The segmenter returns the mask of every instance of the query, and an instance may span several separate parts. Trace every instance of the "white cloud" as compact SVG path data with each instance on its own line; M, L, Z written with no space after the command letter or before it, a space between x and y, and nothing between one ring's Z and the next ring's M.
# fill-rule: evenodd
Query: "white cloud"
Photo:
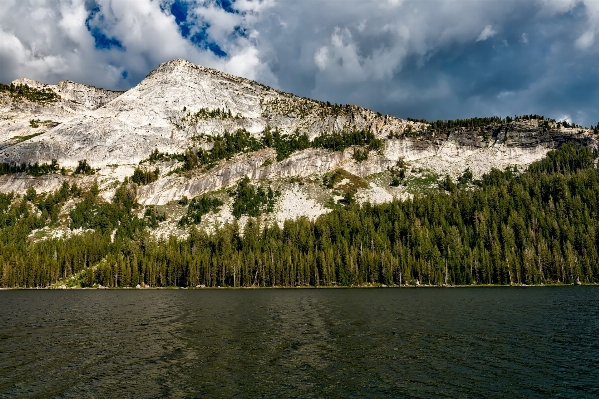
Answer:
M276 78L268 68L259 58L259 53L257 49L253 47L248 47L232 56L223 64L221 69L224 71L234 75L241 76L254 80L258 80L270 86L277 87L278 83Z
M219 42L224 42L229 34L233 31L235 27L241 25L243 17L239 14L235 14L228 12L217 6L211 4L207 6L198 6L193 9L197 17L203 22L207 22L209 25L208 32L211 37Z
M215 7L211 1L203 2L204 7L194 7L196 22L208 22L210 40L217 41L229 55L226 59L221 59L208 50L192 43L182 36L174 18L167 10L172 0L94 0L99 10L89 24L98 29L109 39L119 40L123 47L96 48L96 43L85 22L90 17L89 0L86 10L86 0L6 0L0 8L0 81L9 81L19 77L26 77L50 83L68 79L113 89L129 88L162 62L181 57L197 63L218 68L250 78L255 78L276 86L278 82L261 58L260 52L252 41L260 35L252 26L260 13L272 6L272 0L263 1L239 0L233 4L241 14L232 14ZM230 35L237 26L246 27L247 37ZM130 79L124 80L122 75L126 71Z
M568 114L563 114L563 115L557 118L554 118L558 121L565 121L569 123L572 123L572 119L570 115Z
M387 0L386 3L382 3L382 5L386 5L392 7L396 7L400 6L403 2L403 0Z
M577 39L575 43L577 48L581 50L586 50L592 46L595 42L595 38L599 30L599 2L594 0L590 0L584 1L585 8L588 20L588 26L586 31Z
M314 58L316 64L320 70L324 70L326 69L329 57L328 53L328 49L325 45L316 51Z
M593 30L588 30L582 34L575 42L576 47L583 50L588 48L593 45L595 36L595 31Z
M580 0L539 0L541 7L540 12L541 14L550 15L565 13L569 11L582 1Z
M378 80L388 79L400 70L406 58L412 54L425 57L445 45L475 39L482 34L475 28L502 14L502 7L487 4L444 2L432 6L405 0L390 0L386 2L361 2L339 9L336 4L325 2L318 9L306 3L285 3L274 0L238 0L231 4L239 13L229 13L217 6L213 0L190 1L189 22L196 24L194 34L202 26L208 26L207 35L229 55L224 60L182 38L174 17L167 11L174 0L96 0L100 11L91 22L109 37L119 40L125 49L96 49L94 39L85 25L90 10L85 8L85 0L9 0L0 11L0 29L20 42L20 55L6 53L11 62L3 61L1 65L12 65L11 69L0 73L0 78L21 76L26 71L31 78L49 81L67 78L114 88L122 88L130 84L163 61L179 57L210 66L224 68L277 85L277 79L272 72L273 65L293 61L282 59L281 54L295 48L308 59L294 59L298 64L323 74L321 78L331 82ZM131 78L124 82L120 75L126 70ZM33 24L20 24L15 21L34 19ZM245 36L234 33L240 28L245 31ZM470 18L464 20L463 14L470 13ZM282 51L281 46L292 47Z
M553 15L562 14L569 12L578 6L583 6L587 17L587 25L583 32L575 41L575 46L580 50L586 50L594 44L596 34L599 33L599 1L595 0L540 0L543 5L542 12Z
M232 7L237 10L245 13L249 13L249 15L255 15L265 11L269 8L275 5L276 1L274 0L238 0L233 3Z
M487 40L487 39L496 35L498 33L493 29L492 25L486 25L484 29L481 32L476 40L476 42L483 41Z
M522 33L521 38L521 42L525 44L528 44L529 42L528 34L526 33Z

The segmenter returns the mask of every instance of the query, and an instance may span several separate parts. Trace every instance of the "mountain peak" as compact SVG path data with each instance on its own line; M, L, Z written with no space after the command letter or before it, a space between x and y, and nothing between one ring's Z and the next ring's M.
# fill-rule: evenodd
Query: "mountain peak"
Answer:
M25 78L21 78L14 80L10 83L16 86L21 85L26 85L32 88L39 89L43 89L49 87L50 85L31 79Z
M185 74L199 74L204 76L208 75L229 81L229 82L242 83L266 87L266 86L252 80L220 71L220 70L195 64L182 58L178 58L167 62L165 62L149 73L146 78L149 78L156 75Z
M172 67L183 66L196 66L196 64L194 64L183 58L177 58L170 61L164 62L160 64L160 65L157 69Z
M190 71L195 69L196 70L205 70L208 69L200 65L197 65L182 58L178 58L170 61L165 62L161 63L158 67L150 72L147 77L157 74L167 73L171 73L175 71L184 70Z

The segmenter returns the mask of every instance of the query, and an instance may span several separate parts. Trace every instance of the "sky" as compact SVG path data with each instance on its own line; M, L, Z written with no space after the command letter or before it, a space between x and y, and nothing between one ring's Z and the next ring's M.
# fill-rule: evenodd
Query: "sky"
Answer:
M6 83L24 76L47 83L69 80L115 90L125 90L134 86L162 62L179 58L258 81L284 91L333 103L354 104L399 117L431 120L535 114L588 126L599 124L599 0L377 0L2 0L0 11L0 82Z

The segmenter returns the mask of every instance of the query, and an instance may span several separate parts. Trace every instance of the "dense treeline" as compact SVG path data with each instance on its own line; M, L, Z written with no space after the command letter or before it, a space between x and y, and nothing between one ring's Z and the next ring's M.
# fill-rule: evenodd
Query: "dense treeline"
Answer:
M27 164L23 163L19 164L13 163L0 163L0 176L4 175L20 173L25 173L29 175L37 177L45 175L59 172L63 175L67 175L67 170L63 167L61 168L56 160L53 158L50 164L46 163L40 164L38 161L33 164ZM91 175L95 174L96 170L90 166L87 160L79 160L78 165L72 174L75 175L82 174L87 175ZM22 137L26 139L37 136L38 134L27 136Z
M341 151L353 146L364 146L369 150L380 150L384 145L383 140L377 139L371 131L365 130L343 131L335 132L327 134L322 134L316 137L311 141L305 133L301 134L299 132L289 135L282 135L277 129L273 131L268 127L263 133L262 142L265 147L273 147L277 152L277 160L280 161L286 158L294 152L310 148L321 148L333 151Z
M183 154L170 154L160 153L156 148L150 155L147 161L152 162L170 160L177 160L183 162L183 166L170 173L190 171L200 167L211 168L219 161L230 158L236 154L256 151L263 148L262 144L245 129L239 129L232 133L225 131L223 135L211 136L206 137L212 144L211 150L199 149L189 149Z
M541 115L532 114L528 115L514 116L514 118L509 116L502 118L498 116L486 117L478 117L462 119L448 120L438 120L430 122L425 119L419 119L408 118L407 121L430 124L433 129L438 130L445 130L455 128L472 128L485 127L490 125L505 124L515 121L524 121L537 120L556 123L556 119L546 118ZM565 127L569 127L566 121ZM571 126L576 127L576 124Z
M13 194L0 194L0 262L1 278L0 285L9 287L18 286L43 286L98 262L107 254L107 242L102 242L92 237L91 233L65 240L51 240L33 244L28 238L32 231L50 225L54 225L58 220L59 211L67 199L81 196L81 191L77 185L64 182L59 190L52 194L37 194L34 189L28 189L26 194L17 200ZM49 264L48 259L52 260Z
M270 185L266 190L261 186L256 187L250 184L249 178L245 177L237 184L236 190L233 193L234 199L232 212L235 217L239 218L243 215L247 215L252 217L256 217L264 213L269 213L274 210L275 200L279 195L280 193L273 191Z
M300 134L297 130L294 134L288 135L282 135L277 128L273 132L268 125L263 133L261 143L266 147L274 148L277 153L277 162L287 158L294 152L306 149L311 147L311 143L309 138L306 133Z
M11 163L0 163L0 176L9 174L20 173L25 172L26 174L38 177L44 175L58 172L60 168L56 160L53 159L50 164L45 163L41 164L37 162L33 164L27 164L23 163L19 165Z
M134 171L134 173L131 178L133 182L139 185L144 185L149 184L158 180L160 171L157 167L155 170L147 170L137 167Z
M306 219L285 222L284 226L262 226L259 218L250 220L241 232L237 224L228 225L212 234L201 232L192 226L189 238L182 240L174 238L161 242L151 239L132 211L136 207L131 186L123 185L110 205L118 216L111 217L101 210L102 203L90 194L70 213L74 224L97 230L64 240L51 239L37 243L25 240L29 227L20 226L26 218L23 203L5 196L0 199L2 229L0 244L1 285L6 286L45 286L64 276L81 271L79 281L82 285L133 286L144 283L154 286L272 286L388 284L519 284L599 282L599 174L593 165L596 155L586 147L581 148L565 145L520 175L515 169L493 170L481 179L477 189L455 187L452 192L434 192L405 201L374 206L349 204L311 222ZM109 223L75 223L77 212L98 219L105 215ZM14 231L23 230L18 240Z
M210 212L217 212L223 204L223 201L205 194L199 196L194 198L190 201L185 197L179 201L179 205L188 205L187 213L179 220L179 225L182 226L201 223L202 217Z
M0 241L6 243L12 240L23 241L27 235L31 230L56 223L63 203L72 197L77 197L81 195L81 190L75 183L71 186L68 182L63 182L61 188L54 193L38 195L35 189L29 188L21 200L13 204L15 197L13 193L7 194L0 193Z
M129 240L134 238L136 233L138 233L146 228L146 219L135 216L133 211L139 207L135 200L137 194L135 185L130 185L127 180L122 185L118 187L111 202L105 202L98 196L99 190L96 181L88 193L84 195L82 200L70 211L69 215L71 220L70 229L90 229L105 234L112 234L116 237L125 240ZM146 216L151 217L151 214Z

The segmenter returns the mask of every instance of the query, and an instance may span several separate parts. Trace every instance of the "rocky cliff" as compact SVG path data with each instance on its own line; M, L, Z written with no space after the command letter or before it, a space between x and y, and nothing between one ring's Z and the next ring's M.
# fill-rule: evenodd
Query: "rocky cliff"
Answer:
M311 209L341 195L348 182L323 188L322 179L328 173L341 169L362 182L354 187L358 200L379 202L409 195L434 183L435 179L447 174L455 178L470 168L475 178L495 167L502 168L512 165L524 166L544 156L547 151L567 141L595 146L595 138L588 129L566 128L553 122L531 118L455 128L437 129L427 123L408 121L355 106L331 104L294 96L249 80L177 59L161 65L136 86L124 93L105 90L68 81L53 86L22 78L12 83L14 87L21 85L31 88L25 94L7 89L0 92L0 161L6 164L49 163L55 159L63 169L63 174L52 174L37 178L21 174L0 176L0 191L24 192L29 186L41 191L53 190L65 179L81 179L70 175L81 159L98 169L96 176L107 199L117 183L131 175L141 161L143 168L158 167L161 171L159 179L138 189L138 201L143 204L165 205L175 200L229 187L246 176L257 182L276 184L282 193L277 220L299 215L297 201L313 204L302 213L312 215ZM213 137L242 128L259 140L268 126L283 135L305 134L309 139L342 131L368 130L384 142L381 149L369 152L366 159L356 158L354 146L338 151L316 148L303 149L277 161L275 149L267 148L236 154L213 165L181 173L180 157L158 160L150 165L147 161L153 150L168 154L181 154L190 149L211 149ZM404 171L402 184L389 185L399 164ZM27 93L55 93L37 97Z
M18 162L24 160L46 162L56 158L61 165L74 166L79 159L87 159L90 164L99 167L111 164L136 163L145 158L155 148L165 152L181 152L194 143L191 139L199 134L215 135L241 128L258 135L268 125L278 128L284 135L295 131L307 132L311 138L323 132L357 129L368 129L383 137L392 132L402 131L407 121L377 113L355 106L334 106L284 93L251 81L206 68L179 59L163 64L149 74L140 84L121 95L69 82L62 82L56 86L43 85L23 80L18 82L52 89L61 96L61 101L54 104L54 108L60 107L55 118L63 123L40 136L4 149L0 155L6 162ZM217 115L197 115L203 111L223 110ZM65 121L64 108L73 111Z

